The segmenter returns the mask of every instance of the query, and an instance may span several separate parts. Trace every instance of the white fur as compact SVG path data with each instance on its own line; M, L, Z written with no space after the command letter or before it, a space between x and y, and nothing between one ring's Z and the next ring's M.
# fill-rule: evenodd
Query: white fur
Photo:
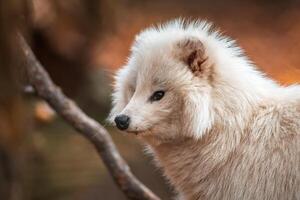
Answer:
M166 176L184 199L300 199L300 87L296 85L287 87L280 86L260 72L256 68L236 45L234 41L221 35L218 31L213 31L210 24L202 21L187 23L181 20L176 20L160 26L147 29L137 36L132 48L132 52L126 65L117 73L116 78L115 90L113 94L113 108L110 115L111 121L117 114L125 114L132 118L127 132L132 132L137 134L139 138L146 142L156 158L158 165L162 167ZM178 58L178 42L187 38L197 38L203 45L207 60L202 67L208 68L210 73L197 75L191 71L187 65ZM149 98L156 90L166 90L165 96L159 101L150 102Z

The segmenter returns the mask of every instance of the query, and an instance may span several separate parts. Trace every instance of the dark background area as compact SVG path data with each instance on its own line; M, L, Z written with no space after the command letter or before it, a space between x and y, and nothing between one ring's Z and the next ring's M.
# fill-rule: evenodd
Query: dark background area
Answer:
M179 17L191 19L205 19L211 21L227 35L235 39L245 50L248 56L264 71L271 77L284 85L300 82L300 5L297 0L246 0L242 1L234 0L221 1L213 0L167 0L163 1L111 0L0 0L0 195L0 199L15 200L44 200L126 199L113 182L93 147L70 127L48 107L46 103L25 92L30 89L27 85L14 33L18 30L22 32L30 43L35 53L53 79L69 97L73 98L84 111L108 128L121 153L128 162L136 176L163 199L171 199L172 189L164 181L160 171L155 166L150 156L144 155L143 144L138 144L134 137L125 136L106 124L105 119L109 111L112 76L115 71L126 62L130 47L135 35L145 27Z

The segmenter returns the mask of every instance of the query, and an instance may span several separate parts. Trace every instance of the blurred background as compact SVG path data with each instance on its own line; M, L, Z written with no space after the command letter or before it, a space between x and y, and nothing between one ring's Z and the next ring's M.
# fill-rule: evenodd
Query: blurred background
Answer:
M300 82L300 5L298 0L229 0L225 1L209 0L168 0L162 1L142 0L0 0L0 196L0 200L81 200L104 199L111 200L126 199L112 181L95 150L82 136L78 134L50 109L46 103L27 93L30 89L26 84L26 78L22 69L22 64L15 42L14 32L18 29L22 31L31 45L35 53L53 79L69 97L73 98L86 113L105 125L105 119L110 108L111 76L118 68L124 64L129 53L129 48L136 34L147 26L178 17L186 17L190 19L206 19L214 22L224 33L237 40L252 60L271 77L284 85ZM123 135L111 127L107 126L120 151L131 167L135 175L163 199L171 199L172 189L165 184L160 171L155 168L151 158L143 154L143 145L138 143L133 137Z

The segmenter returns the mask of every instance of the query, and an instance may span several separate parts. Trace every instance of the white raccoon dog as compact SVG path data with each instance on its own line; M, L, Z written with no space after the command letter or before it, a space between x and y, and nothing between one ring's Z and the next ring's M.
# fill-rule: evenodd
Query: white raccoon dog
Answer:
M279 85L257 70L255 65L244 55L242 50L236 46L235 42L213 30L210 24L202 21L187 23L181 20L176 20L160 26L148 28L136 36L127 64L117 72L113 97L113 107L109 118L120 129L127 132L136 134L138 138L145 142L154 156L158 166L162 168L165 175L177 192L180 199L197 200L213 200L217 199L244 200L300 200L300 85L284 87Z

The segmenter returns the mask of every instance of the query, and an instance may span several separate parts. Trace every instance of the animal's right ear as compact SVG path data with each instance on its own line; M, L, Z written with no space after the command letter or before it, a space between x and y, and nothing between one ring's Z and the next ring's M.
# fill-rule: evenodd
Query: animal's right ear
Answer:
M181 61L185 63L191 71L191 72L197 76L202 76L210 72L205 65L207 60L207 58L205 53L205 49L203 43L198 38L191 36L188 37L184 38L177 42L175 49L176 47L175 53L177 58Z

